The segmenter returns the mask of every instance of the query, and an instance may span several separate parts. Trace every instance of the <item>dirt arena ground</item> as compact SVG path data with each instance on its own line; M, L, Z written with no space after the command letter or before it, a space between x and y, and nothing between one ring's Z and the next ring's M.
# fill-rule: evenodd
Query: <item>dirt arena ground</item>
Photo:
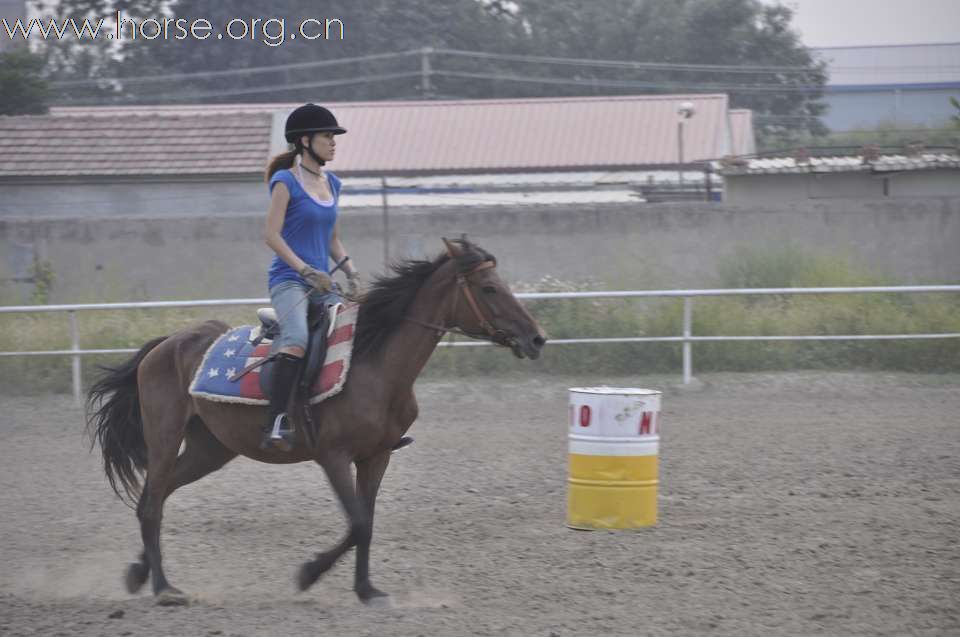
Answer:
M345 523L318 466L271 467L243 459L174 495L167 505L163 539L168 574L173 584L196 597L190 608L157 607L148 593L129 597L121 586L122 571L140 549L135 515L113 496L82 434L82 416L67 397L0 397L0 635L523 635L933 635L960 634L960 397L958 376L803 374L706 376L699 391L677 392L674 378L525 378L467 384L433 381L419 384L422 416L412 431L418 443L393 458L378 506L372 563L374 583L393 594L392 608L370 609L358 603L351 590L353 553L307 593L295 593L293 575L302 561L340 537ZM565 528L567 386L602 383L665 389L658 526L637 532L578 532Z

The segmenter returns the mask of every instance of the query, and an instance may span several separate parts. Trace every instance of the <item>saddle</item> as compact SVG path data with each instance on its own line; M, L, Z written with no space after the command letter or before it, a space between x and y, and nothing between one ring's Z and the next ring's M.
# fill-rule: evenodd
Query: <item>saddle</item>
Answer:
M338 305L328 306L324 303L316 304L311 302L308 312L308 342L297 387L297 393L306 396L316 380L324 363L328 340L334 327L331 317L336 316ZM261 391L265 397L270 398L272 386L273 358L279 350L279 342L277 338L280 334L280 327L274 308L261 308L256 311L261 324L261 331L257 341L269 339L273 341L267 357L267 362L262 365L259 376Z

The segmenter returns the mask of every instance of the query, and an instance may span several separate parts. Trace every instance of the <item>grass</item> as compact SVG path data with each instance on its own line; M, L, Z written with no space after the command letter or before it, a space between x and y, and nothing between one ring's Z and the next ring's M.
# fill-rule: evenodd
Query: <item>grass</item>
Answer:
M700 336L870 334L960 332L960 294L853 294L849 295L789 295L697 298L694 302L693 333ZM960 372L960 339L892 341L764 342L697 343L693 347L695 371L878 370L937 373ZM637 344L587 344L547 347L538 363L518 360L498 347L438 348L425 372L432 377L521 373L622 375L679 372L682 363L680 343L641 343ZM552 338L631 336L675 336L681 334L682 302L678 299L529 300L527 306ZM895 285L903 283L850 262L844 258L787 247L774 250L746 248L721 261L714 287L817 287ZM256 322L252 307L80 312L78 318L82 348L137 348L148 339L169 333L198 321L216 317L236 326ZM69 321L64 314L42 313L31 315L0 315L0 351L69 349ZM6 379L4 391L37 393L70 390L69 357L4 357L0 359L0 375ZM515 291L570 291L603 289L601 281L562 281L548 276L532 284L516 284ZM95 378L97 364L114 364L126 356L83 357L83 380Z

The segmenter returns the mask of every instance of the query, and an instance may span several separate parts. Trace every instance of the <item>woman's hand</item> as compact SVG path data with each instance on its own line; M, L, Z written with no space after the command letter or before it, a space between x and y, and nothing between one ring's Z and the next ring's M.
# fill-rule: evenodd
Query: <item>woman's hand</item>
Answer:
M329 274L318 270L306 264L300 271L301 277L312 287L321 293L325 293L332 290L332 280Z
M347 287L348 285L347 295L352 299L357 299L360 295L360 274L358 271L354 271L347 274Z

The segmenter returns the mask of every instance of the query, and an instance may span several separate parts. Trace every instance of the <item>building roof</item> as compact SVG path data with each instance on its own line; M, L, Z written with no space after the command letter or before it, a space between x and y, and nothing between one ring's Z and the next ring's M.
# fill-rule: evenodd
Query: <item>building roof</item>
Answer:
M905 45L818 48L814 50L817 56L828 64L829 70L828 88L835 90L846 87L851 89L881 86L960 86L960 42L954 43Z
M750 111L728 111L728 96L719 94L436 101L327 103L348 133L338 138L338 158L331 168L341 175L421 174L649 169L674 167L679 164L677 103L693 101L697 114L684 122L683 164L702 162L730 154L755 152ZM261 174L270 155L285 150L283 122L297 103L174 106L58 107L46 116L0 117L0 164L0 175L64 175ZM54 166L48 161L50 149L65 150L68 154Z
M548 171L654 167L679 164L676 109L678 101L693 101L698 113L684 124L684 159L687 163L720 157L726 145L727 121L727 97L723 95L655 96L370 103L332 105L339 121L350 131L343 141L343 151L336 168L340 172L365 174L409 172Z
M831 173L850 172L892 172L920 170L955 169L960 168L960 155L948 153L920 153L915 155L880 155L873 158L866 158L862 155L814 157L800 159L793 157L759 158L717 162L719 169L723 176L778 174Z
M756 152L756 143L753 122L753 114L752 110L746 109L735 109L729 111L731 140L730 142L731 154L739 156L752 154Z
M86 114L0 117L0 176L22 176L165 175L262 173L270 149L271 133L271 116L263 113L183 114L151 113L132 113L106 116Z

